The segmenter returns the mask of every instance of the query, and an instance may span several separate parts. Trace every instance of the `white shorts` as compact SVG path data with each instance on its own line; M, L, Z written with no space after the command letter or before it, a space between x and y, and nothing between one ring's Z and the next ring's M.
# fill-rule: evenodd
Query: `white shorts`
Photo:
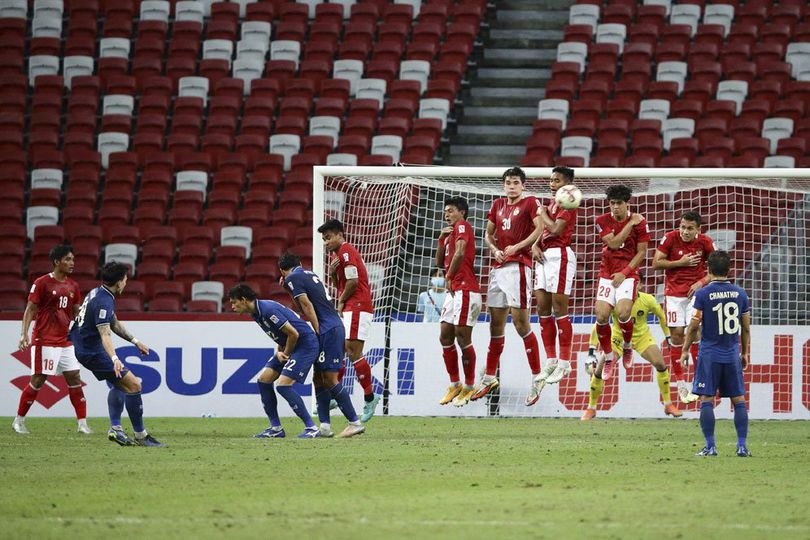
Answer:
M637 282L635 278L630 278L626 279L620 284L618 288L614 288L611 279L603 278L599 278L596 299L598 301L604 301L613 306L620 301L626 299L634 301L636 296L636 290Z
M529 309L531 305L531 267L514 262L490 270L487 306L494 308L504 308L509 307L514 308Z
M543 290L550 293L570 295L572 290L574 278L576 273L576 257L574 251L569 247L562 248L556 247L543 251L543 263L535 263L534 284L534 290Z
M31 345L30 349L31 355L31 374L56 375L60 374L66 371L72 371L81 369L75 354L73 345L66 347L44 346Z
M457 326L466 326L473 327L476 323L482 307L482 297L480 293L468 291L457 291L446 294L440 319L441 323L448 323Z
M693 294L692 298L684 297L665 296L664 310L665 310L667 326L672 327L684 327L688 325L694 313L694 304L695 298Z
M365 341L369 338L373 314L369 312L344 311L342 315L347 340Z

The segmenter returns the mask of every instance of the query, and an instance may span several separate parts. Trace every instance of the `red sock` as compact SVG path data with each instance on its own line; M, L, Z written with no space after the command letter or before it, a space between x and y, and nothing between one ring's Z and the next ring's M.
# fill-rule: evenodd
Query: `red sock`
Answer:
M442 352L445 365L447 372L450 377L450 383L459 383L459 377L458 356L455 344L448 346L443 346Z
M676 382L684 379L684 374L683 367L680 362L680 360L682 353L682 345L670 345L670 352L671 376L671 381Z
M619 321L619 325L623 336L624 343L631 343L634 323L632 317L625 321Z
M371 370L369 365L365 358L362 357L353 363L357 379L360 384L363 388L365 395L373 395Z
M475 381L475 377L476 355L475 350L472 344L462 349L462 363L464 374L464 384L468 386L473 386Z
M78 420L85 419L87 415L86 412L86 400L81 385L74 387L68 387L69 397L72 404L76 412L76 416Z
M561 317L557 318L556 322L559 334L560 352L560 358L567 361L571 361L571 352L573 336L573 332L572 325L568 316L566 315Z
M540 316L541 336L547 359L557 358L556 346L557 336L557 323L552 315Z
M504 346L504 336L499 336L495 337L491 337L486 362L486 374L491 376L495 375Z
M601 349L604 354L609 355L612 351L612 345L611 341L612 333L610 323L606 323L602 324L598 323L596 327L600 345Z
M39 389L35 389L29 383L23 390L20 398L17 415L21 417L25 417L36 399Z
M345 374L346 368L346 366L345 361L341 363L341 366L338 371L338 382L342 382L343 379Z
M696 365L698 357L699 349L700 342L699 341L694 343L690 346L690 351L692 359L692 365Z
M539 345L535 333L531 331L529 334L523 337L523 340L530 369L533 375L540 373L540 368Z

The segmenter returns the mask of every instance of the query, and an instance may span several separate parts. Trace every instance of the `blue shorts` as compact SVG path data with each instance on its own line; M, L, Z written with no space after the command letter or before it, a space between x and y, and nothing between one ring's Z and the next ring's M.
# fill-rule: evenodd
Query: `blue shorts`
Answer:
M737 361L732 363L716 363L699 357L696 366L692 392L698 395L714 396L719 391L720 397L735 397L745 395L745 389L741 363Z
M341 324L319 336L321 351L321 355L313 368L317 371L339 371L343 363L345 340L345 328Z
M307 341L298 343L292 353L290 358L287 362L283 363L274 355L272 359L268 361L265 367L271 369L300 383L303 383L309 371L317 360L319 356L320 352L317 341L313 340L311 342Z
M114 383L124 376L129 371L125 366L121 371L121 377L117 377L114 370L114 365L112 360L106 352L100 352L98 353L87 353L77 354L77 359L81 365L91 371L98 380L106 380Z

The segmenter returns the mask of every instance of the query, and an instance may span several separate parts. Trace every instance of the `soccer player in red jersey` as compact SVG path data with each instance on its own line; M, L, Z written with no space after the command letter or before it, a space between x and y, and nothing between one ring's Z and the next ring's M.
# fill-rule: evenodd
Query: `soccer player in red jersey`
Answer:
M690 392L680 360L684 341L685 329L694 314L694 293L709 281L706 263L709 256L715 249L713 242L709 237L700 233L701 217L697 212L690 211L683 214L678 230L671 231L664 236L657 247L653 260L653 269L665 269L665 309L667 324L671 332L670 360L672 369L673 378L677 380L679 397L685 403L696 401L698 396ZM691 354L696 363L699 344L699 340L691 345Z
M30 433L25 424L25 418L38 393L48 376L62 374L68 384L69 398L76 412L79 432L87 434L92 433L86 421L86 404L80 376L80 366L75 354L73 345L68 339L70 323L78 312L82 301L78 284L68 276L74 271L75 258L71 246L57 245L48 253L54 267L52 272L37 279L31 287L22 323L22 331L19 343L20 351L30 347L31 359L31 377L20 398L17 414L12 425L15 432L22 434ZM34 325L32 336L29 343L28 332L33 319Z
M363 388L365 403L361 419L364 423L370 421L381 398L373 392L371 369L363 354L364 343L369 337L374 311L368 277L364 261L355 247L345 241L343 224L335 219L330 219L318 228L327 250L334 255L330 264L330 274L338 290L337 311L342 314L346 335L346 351L353 364L359 382Z
M514 167L505 171L502 176L505 196L495 200L489 212L485 240L494 259L494 263L490 273L487 300L491 320L490 325L491 338L487 358L485 374L471 399L480 399L499 385L496 372L504 345L504 334L507 317L511 313L515 328L523 340L529 365L533 376L533 381L525 402L528 407L536 403L543 383L536 378L541 372L537 339L530 326L529 313L531 302L531 266L532 262L531 247L543 231L541 218L537 215L539 204L535 197L524 195L526 175L520 167Z
M481 311L482 299L474 268L475 256L475 237L471 225L466 219L468 211L468 203L462 196L446 199L444 210L445 219L449 226L442 229L438 242L436 261L438 266L444 267L448 291L442 310L440 322L440 340L443 350L443 357L451 384L445 396L439 401L443 405L451 402L458 407L466 405L474 393L474 386L476 357L471 335L474 326ZM458 354L455 341L461 349L464 378L463 388L459 379Z
M576 256L571 247L572 236L576 226L577 210L566 210L557 206L554 195L559 188L572 182L574 178L574 171L570 168L561 166L553 168L549 183L552 194L551 204L547 207L540 205L538 212L544 227L542 235L532 247L533 256L535 260L534 291L541 328L541 336L548 360L541 374L547 385L556 383L572 371L570 366L573 331L568 315L569 300L576 271ZM559 332L559 362L556 346Z
M623 362L627 367L632 361L632 339L633 329L632 306L635 298L639 280L638 269L643 261L650 237L645 219L641 214L630 212L628 202L632 196L632 189L623 185L615 185L607 188L606 193L611 212L596 217L596 228L603 245L595 307L597 323L597 332L603 355L607 355L601 379L608 380L612 375L615 363L611 353L611 337L610 316L615 307L623 339Z

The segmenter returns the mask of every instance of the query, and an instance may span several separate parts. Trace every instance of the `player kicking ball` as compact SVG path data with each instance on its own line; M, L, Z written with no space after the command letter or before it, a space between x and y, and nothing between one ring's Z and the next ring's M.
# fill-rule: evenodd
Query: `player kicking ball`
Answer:
M664 414L678 418L684 414L670 401L670 377L668 368L661 351L652 336L647 323L648 314L653 313L658 319L664 333L669 340L669 330L666 324L664 311L652 295L640 292L632 306L634 321L632 344L633 348L656 369L656 380L664 407ZM595 349L599 342L595 324L590 339L589 355L586 370L592 374L590 384L589 405L581 417L581 421L587 421L596 417L597 404L603 390L603 372L605 355L598 361L595 355ZM623 335L615 316L612 332L612 347L615 354L620 356L623 352Z
M696 365L692 391L701 398L700 424L705 440L705 446L696 456L716 456L714 401L716 394L730 398L734 408L734 422L737 435L736 456L741 457L752 457L747 445L748 420L743 372L749 364L750 344L750 306L749 297L743 289L731 283L728 278L730 258L727 252L718 250L709 255L707 262L710 282L695 293L694 312L687 330L681 360L684 366L689 365L689 346L695 341L699 327L701 331L701 345Z
M255 292L247 284L239 284L230 289L228 294L233 312L248 314L279 347L276 353L259 374L258 383L262 403L271 425L254 438L282 438L286 436L277 412L277 399L274 386L304 424L305 428L298 438L314 438L322 436L320 431L313 421L300 396L293 387L294 382L303 383L310 369L319 356L320 350L318 339L311 327L293 311L279 303L271 300L258 300Z

